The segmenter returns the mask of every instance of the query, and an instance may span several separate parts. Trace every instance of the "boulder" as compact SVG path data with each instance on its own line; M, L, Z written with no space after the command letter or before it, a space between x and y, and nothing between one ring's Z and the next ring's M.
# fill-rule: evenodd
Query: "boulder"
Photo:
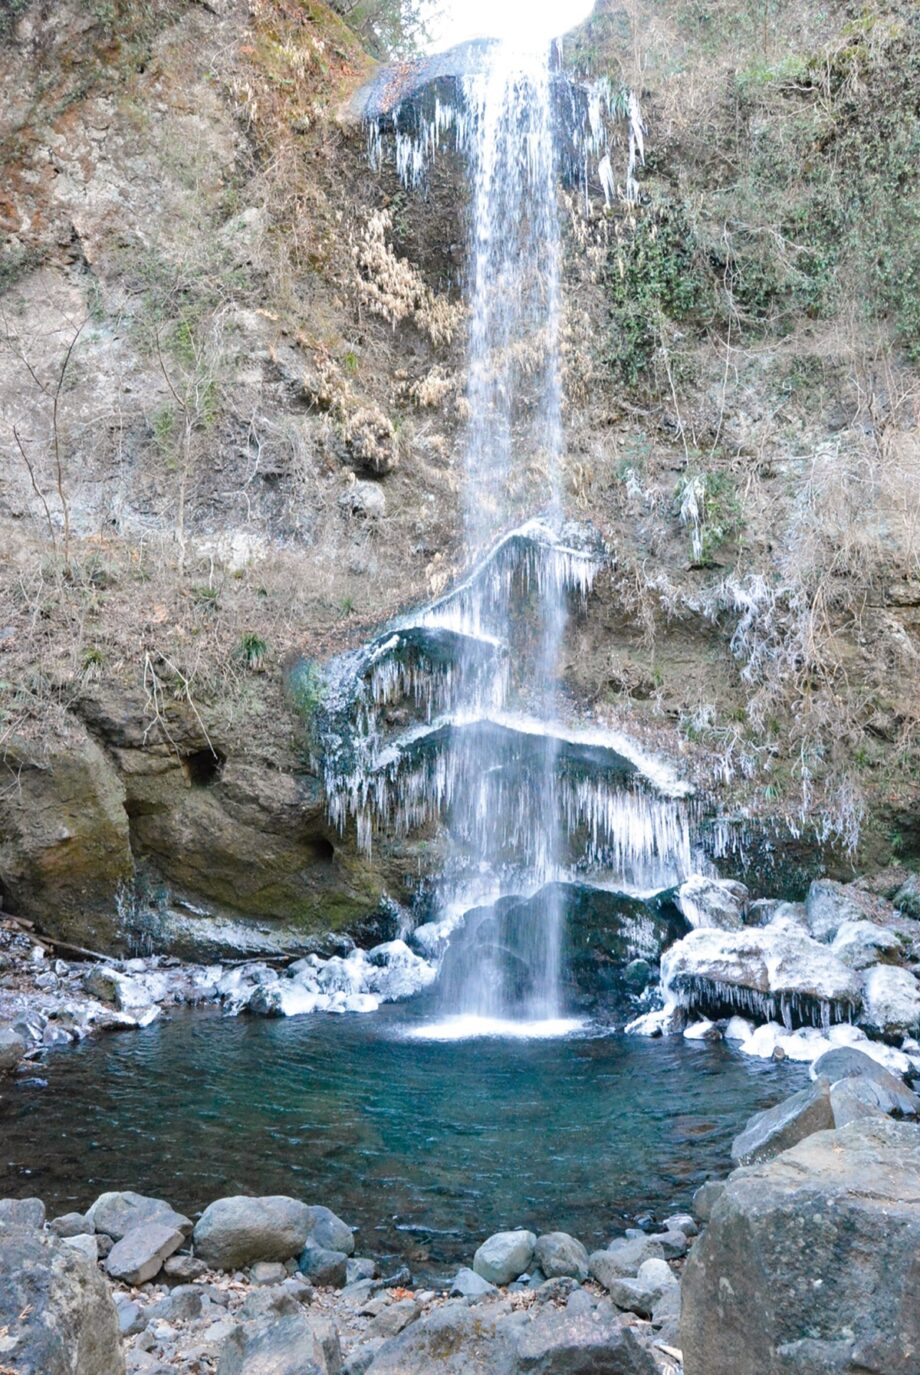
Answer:
M478 1298L484 1295L497 1293L496 1287L473 1270L467 1267L462 1267L455 1276L450 1288L450 1294L467 1298Z
M833 941L842 926L846 923L857 923L877 915L882 901L863 889L826 879L811 882L805 902L809 930L814 938L823 942Z
M710 928L725 930L738 930L742 927L749 896L747 888L743 884L697 875L693 875L680 885L674 899L678 908L693 929Z
M917 1256L920 1252L920 1127L879 1117L856 1122L838 1130L815 1133L771 1161L732 1174L684 1268L682 1288L681 1343L686 1375L811 1375L871 1371L886 1375L916 1375L920 1345L920 1308L916 1301Z
M355 1242L352 1229L327 1207L316 1205L310 1208L311 1222L309 1237L315 1244L327 1250L341 1252L351 1257L355 1250Z
M865 970L886 957L895 960L901 955L902 946L896 935L885 928L868 921L847 921L840 926L831 944L832 952L853 970Z
M741 1133L734 1140L731 1149L732 1160L738 1164L749 1164L770 1159L815 1132L833 1128L835 1124L831 1103L829 1081L822 1078L771 1108L752 1116Z
M586 1312L553 1311L541 1306L519 1327L510 1372L514 1375L586 1375L656 1375L656 1365L650 1354L642 1347L631 1329L621 1323L606 1303Z
M695 1192L693 1198L693 1207L695 1215L702 1222L708 1222L713 1209L724 1191L725 1180L706 1180Z
M56 1235L63 1237L72 1237L93 1233L95 1229L92 1222L87 1215L75 1212L71 1212L57 1217L49 1221L49 1229Z
M647 1319L651 1317L655 1302L660 1296L660 1292L652 1285L648 1285L637 1277L626 1277L612 1280L608 1288L610 1297L617 1308Z
M313 1283L324 1287L343 1288L347 1282L347 1266L348 1258L345 1253L331 1250L318 1245L309 1238L299 1258L299 1270Z
M167 1279L181 1283L190 1283L200 1278L207 1273L208 1267L203 1261L196 1257L186 1254L170 1256L164 1263L163 1271Z
M557 1277L573 1277L579 1280L587 1279L589 1272L588 1253L582 1243L568 1234L561 1232L554 1232L537 1237L534 1252L535 1263L548 1280Z
M44 1226L46 1213L45 1206L41 1200L36 1198L0 1200L0 1228L14 1228L30 1230L39 1230Z
M664 1231L680 1231L688 1238L695 1236L699 1230L698 1226L693 1216L689 1213L679 1213L664 1219L662 1226Z
M183 1244L185 1238L179 1229L157 1222L146 1222L134 1228L115 1244L106 1259L105 1268L110 1277L131 1286L143 1284L159 1273L165 1260Z
M855 1048L844 1047L826 1052L815 1061L811 1068L812 1077L824 1077L833 1085L842 1080L854 1078L870 1080L879 1091L879 1104L886 1113L896 1113L906 1116L920 1116L920 1098L897 1076L869 1056Z
M346 1267L346 1283L351 1284L363 1280L373 1280L377 1274L377 1265L373 1259L364 1257L349 1257Z
M132 1191L103 1193L88 1210L86 1215L96 1231L105 1234L117 1242L140 1224L155 1223L178 1230L186 1237L191 1233L193 1225L190 1219L178 1213L165 1201L141 1195Z
M421 1312L421 1305L413 1298L406 1298L388 1304L373 1317L369 1329L370 1335L389 1338L397 1335L418 1318Z
M216 1201L207 1208L195 1226L193 1236L195 1254L214 1269L235 1270L259 1261L287 1260L300 1254L310 1233L312 1222L312 1210L302 1202L285 1196L252 1197L234 1196Z
M643 1236L619 1239L611 1243L607 1249L596 1251L589 1256L590 1273L600 1284L609 1289L611 1282L617 1279L636 1276L641 1265L648 1259L664 1259L664 1252L656 1237Z
M11 1228L0 1233L0 1329L4 1334L0 1348L0 1365L19 1375L124 1375L125 1369L116 1310L108 1286L93 1261L52 1235Z
M12 1071L23 1058L27 1048L24 1038L10 1024L0 1024L0 1073Z
M841 1080L830 1087L830 1100L834 1127L842 1127L853 1121L868 1117L886 1115L880 1103L883 1091L869 1079L852 1078Z
M514 1324L521 1321L512 1317L506 1302L485 1302L471 1307L462 1299L447 1303L431 1311L410 1325L401 1333L381 1346L367 1370L367 1375L509 1375L514 1368ZM236 1375L219 1369L218 1375Z
M237 1328L226 1341L221 1351L217 1367L217 1375L337 1375L343 1365L337 1330L327 1321L312 1319L302 1312L277 1318L260 1320Z
M476 1273L494 1285L506 1285L517 1279L528 1270L533 1260L536 1238L532 1232L521 1230L495 1233L479 1247L474 1255L473 1268Z
M920 1028L920 983L909 970L889 965L876 964L866 972L863 997L864 1005L862 1024L888 1038L915 1034Z
M81 1252L94 1262L98 1262L99 1256L98 1240L96 1236L85 1233L61 1238L64 1244Z
M662 984L672 1001L715 1019L736 1012L755 1014L761 1021L780 1020L790 1027L809 1023L822 1026L828 1018L846 1020L862 1005L861 977L836 957L831 950L793 927L775 925L762 928L746 928L741 931L695 930L670 948L661 961Z

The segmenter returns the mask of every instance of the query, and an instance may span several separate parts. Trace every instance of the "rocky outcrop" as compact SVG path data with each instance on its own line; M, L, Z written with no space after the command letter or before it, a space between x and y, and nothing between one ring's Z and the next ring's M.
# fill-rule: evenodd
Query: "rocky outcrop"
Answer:
M124 1375L125 1366L114 1303L106 1284L93 1261L65 1241L27 1228L0 1229L0 1319L2 1364L20 1375Z
M15 914L36 919L51 935L97 950L110 950L119 944L119 907L134 878L124 783L103 750L74 722L70 735L49 751L24 742L7 742L0 758L0 775L3 779L4 804L0 810L0 886L4 906Z
M818 1132L767 1163L743 1168L729 1178L713 1207L707 1229L694 1246L684 1270L681 1339L686 1375L855 1375L855 1371L876 1371L891 1375L914 1375L920 1359L920 1318L916 1301L916 1259L920 1245L920 1127L879 1117L855 1122L839 1130Z

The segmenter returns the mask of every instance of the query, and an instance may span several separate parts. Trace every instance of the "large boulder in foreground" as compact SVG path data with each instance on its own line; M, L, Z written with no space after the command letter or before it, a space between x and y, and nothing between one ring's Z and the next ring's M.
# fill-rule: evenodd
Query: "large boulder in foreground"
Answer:
M818 1132L769 1162L743 1168L730 1177L713 1208L707 1230L694 1247L683 1272L681 1333L685 1375L890 1375L915 1375L920 1368L920 1126L873 1116L835 1131Z
M115 1306L108 1288L94 1263L73 1247L47 1234L13 1228L0 1232L0 1333L0 1367L20 1375L124 1375L125 1367Z
M195 1227L193 1237L195 1254L215 1269L235 1270L258 1261L286 1261L302 1253L314 1222L313 1210L302 1202L283 1196L254 1197L236 1196L217 1200L205 1210Z

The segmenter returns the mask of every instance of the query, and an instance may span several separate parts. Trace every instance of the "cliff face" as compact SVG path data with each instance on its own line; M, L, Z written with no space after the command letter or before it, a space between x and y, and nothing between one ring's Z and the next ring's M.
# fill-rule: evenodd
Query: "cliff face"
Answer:
M311 694L287 690L289 668L358 642L397 609L441 591L455 567L463 387L464 181L448 156L417 195L368 170L363 132L338 116L372 68L350 31L322 4L303 0L17 3L7 9L0 47L3 254L0 263L0 742L5 758L0 835L0 893L6 906L81 944L196 943L196 920L254 918L265 944L348 925L412 891L427 842L382 845L368 858L330 828L310 755ZM916 193L916 16L908 5L785 7L767 33L746 2L706 10L675 0L664 6L606 6L564 49L575 75L609 74L640 89L651 129L642 203L630 212L571 196L567 221L567 502L601 528L614 556L568 646L568 684L587 709L677 753L718 805L813 822L846 843L860 830L872 858L920 855L915 821L920 581L915 549L918 457L914 242L899 240Z

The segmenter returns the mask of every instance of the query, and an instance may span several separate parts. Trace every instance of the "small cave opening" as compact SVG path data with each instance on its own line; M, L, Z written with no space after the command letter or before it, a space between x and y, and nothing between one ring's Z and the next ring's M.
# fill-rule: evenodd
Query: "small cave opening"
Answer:
M226 763L226 756L210 746L183 756L182 765L189 783L194 787L208 787L219 781Z
M335 857L335 850L331 841L326 836L310 836L305 844L312 863L331 863Z

